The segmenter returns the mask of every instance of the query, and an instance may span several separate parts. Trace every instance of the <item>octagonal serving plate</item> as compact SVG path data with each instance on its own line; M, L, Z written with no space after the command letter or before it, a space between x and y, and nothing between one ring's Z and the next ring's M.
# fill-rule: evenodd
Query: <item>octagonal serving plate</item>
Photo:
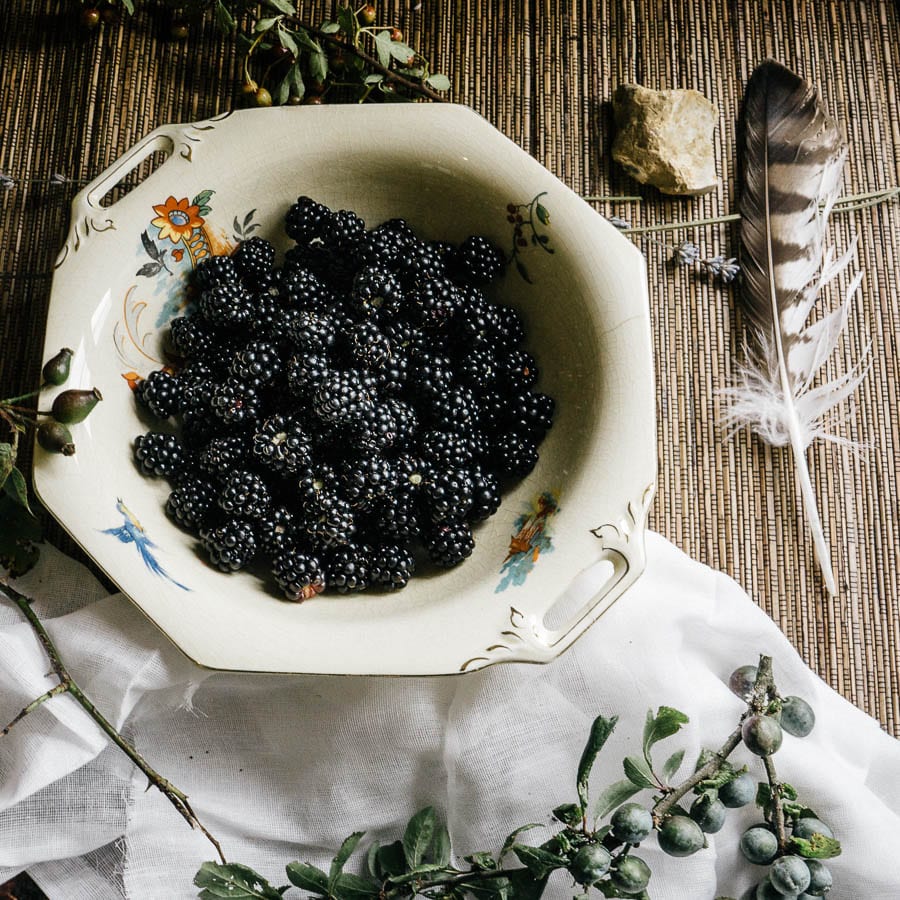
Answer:
M69 236L58 258L49 311L44 358L66 345L76 351L68 387L98 387L104 398L90 417L73 429L78 453L69 459L35 448L34 486L42 502L129 598L190 658L217 669L295 673L424 675L469 672L500 661L548 662L569 646L633 584L644 568L644 525L656 478L654 402L646 272L637 248L536 161L465 106L415 104L348 107L303 107L238 112L200 123L160 127L131 149L74 199ZM154 426L139 415L133 396L134 382L164 364L163 337L167 321L186 310L186 276L208 254L229 252L241 239L258 234L287 249L281 226L287 208L300 194L361 214L369 226L402 215L424 238L460 241L471 233L485 234L507 251L510 265L491 295L521 311L542 376L538 388L556 398L557 414L533 472L504 497L499 512L476 529L476 552L456 569L417 576L403 592L316 597L301 604L284 602L250 571L227 576L207 566L193 539L170 521L163 510L169 486L140 474L132 459L132 439ZM131 169L160 152L166 160L112 207L100 201Z

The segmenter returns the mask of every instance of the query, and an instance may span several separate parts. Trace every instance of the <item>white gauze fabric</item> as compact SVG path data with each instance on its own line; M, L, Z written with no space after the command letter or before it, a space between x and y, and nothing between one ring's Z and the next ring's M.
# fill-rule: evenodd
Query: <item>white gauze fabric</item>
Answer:
M448 822L456 854L497 849L511 828L534 821L548 826L522 836L535 845L552 833L551 808L575 800L575 769L592 720L599 713L621 717L591 776L595 792L622 776L622 758L639 752L646 709L668 704L687 712L691 723L659 749L661 755L685 747L685 774L703 747L718 748L736 724L743 708L725 684L732 669L771 654L781 692L804 696L817 710L817 728L806 740L787 736L776 758L779 773L832 826L845 851L829 864L836 878L831 900L896 900L900 895L900 744L811 673L773 622L729 579L689 559L659 536L647 537L649 565L641 580L574 647L549 666L505 665L453 678L290 677L210 673L189 662L121 595L108 596L86 569L45 546L38 567L16 584L35 601L76 680L155 768L188 794L197 815L220 841L229 860L249 864L277 885L287 883L283 866L295 858L325 867L344 836L363 828L371 839L396 839L413 811L433 803ZM187 824L69 697L56 697L21 722L0 743L0 882L26 868L53 900L176 900L197 896L192 878L203 860L214 859L213 847ZM649 893L656 900L709 900L720 895L739 897L765 870L742 861L738 836L759 814L748 808L730 811L724 830L709 837L709 848L685 860L666 857L651 839L638 849L654 871ZM4 722L54 682L37 639L14 605L0 601L0 717ZM552 876L546 897L570 898L576 891L565 872ZM733 757L764 779L760 763L740 748Z

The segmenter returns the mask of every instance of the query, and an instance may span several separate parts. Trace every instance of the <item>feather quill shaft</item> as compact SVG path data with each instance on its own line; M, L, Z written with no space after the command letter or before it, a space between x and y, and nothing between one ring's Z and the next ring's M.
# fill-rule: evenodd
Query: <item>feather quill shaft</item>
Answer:
M847 150L838 126L824 110L817 89L779 63L769 60L758 66L748 82L744 105L744 187L740 202L741 224L742 303L751 338L735 384L724 392L730 401L725 420L732 430L747 426L774 446L790 446L795 459L798 482L816 556L829 594L836 593L834 574L806 458L807 447L817 436L842 442L826 433L823 416L853 392L866 373L858 368L823 385L812 387L813 378L835 349L848 319L850 304L863 276L855 277L840 308L808 326L807 322L821 288L849 264L854 247L835 261L833 252L825 248L826 221L839 192Z

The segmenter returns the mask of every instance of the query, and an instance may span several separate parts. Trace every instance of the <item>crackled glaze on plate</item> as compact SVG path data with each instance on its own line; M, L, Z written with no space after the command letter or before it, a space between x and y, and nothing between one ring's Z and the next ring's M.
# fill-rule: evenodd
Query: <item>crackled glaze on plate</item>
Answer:
M417 104L408 106L311 107L245 111L196 124L163 126L136 145L74 200L70 233L57 261L45 345L47 357L64 345L76 349L69 385L100 387L105 399L75 433L78 454L68 459L35 448L35 487L48 509L121 588L185 653L202 665L221 669L295 673L423 675L467 672L500 661L547 662L571 645L634 581L644 568L643 532L656 476L654 401L645 268L639 252L560 181L471 110L458 106ZM136 380L163 364L162 337L167 321L191 307L186 275L207 254L225 252L254 233L287 248L280 224L289 204L300 194L361 214L370 225L401 215L425 238L459 241L471 233L485 234L507 251L511 263L493 295L520 310L542 374L538 387L557 401L557 414L535 470L504 498L499 513L477 528L475 554L453 570L416 577L398 594L323 595L298 605L281 601L251 572L226 576L206 566L191 537L171 523L163 511L168 485L142 476L132 461L131 442L155 424L142 420L131 393ZM161 149L169 157L136 188L107 209L99 199L134 166Z

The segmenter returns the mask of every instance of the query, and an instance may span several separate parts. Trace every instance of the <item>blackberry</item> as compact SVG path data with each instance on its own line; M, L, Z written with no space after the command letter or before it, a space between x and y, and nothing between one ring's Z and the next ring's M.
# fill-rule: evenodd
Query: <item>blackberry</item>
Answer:
M342 209L335 212L327 223L322 235L322 241L329 251L344 253L355 251L364 237L365 229L365 223L357 214L350 210Z
M498 327L496 337L498 343L507 348L512 349L518 348L525 338L525 330L521 315L516 310L509 306L498 304L495 308L495 316Z
M417 497L417 491L410 488L402 488L386 496L373 507L367 519L369 533L387 539L406 542L416 537L420 531L419 508Z
M493 352L487 348L480 348L471 351L460 360L457 370L462 381L480 393L490 390L501 376L502 370Z
M303 520L307 532L316 545L323 547L331 547L349 543L356 530L355 516L349 503L336 493L322 489L313 500L307 500L302 506Z
M399 280L391 271L376 265L369 265L359 270L354 278L351 294L354 309L364 316L385 319L397 316L403 306L404 296Z
M283 273L281 283L281 291L284 304L292 308L324 311L329 309L336 303L333 291L313 272L305 268L301 268Z
M260 237L256 236L241 242L231 258L245 283L249 286L265 283L267 277L271 274L275 259L275 249L270 242Z
M294 310L286 308L280 298L280 288L273 288L256 295L256 310L251 327L251 332L254 338L272 343L276 345L281 345L287 340Z
M145 474L162 477L171 478L179 474L184 468L187 462L187 458L178 438L173 435L157 432L149 432L135 438L133 445L135 459Z
M206 445L221 428L221 423L214 414L209 404L208 397L197 397L183 403L180 424L180 435L183 446L192 451L196 451Z
M371 451L384 452L397 443L399 431L399 423L391 407L386 403L378 403L370 410L363 413L359 420L352 429L354 442L365 451Z
M238 270L230 256L221 256L209 256L201 260L194 271L194 278L198 287L202 290L206 290L216 285L225 284L236 284L239 280Z
M403 546L396 544L384 544L373 548L370 564L370 583L372 587L382 590L398 590L404 588L415 571L415 561L410 551Z
M417 450L423 461L432 465L437 468L449 468L453 467L466 468L472 465L476 460L475 444L466 435L448 431L436 430L429 430L420 435L416 444Z
M382 333L374 322L366 321L355 325L347 333L348 346L351 357L354 363L370 369L379 369L391 358L391 347L389 339Z
M291 319L288 329L288 333L296 348L305 353L325 353L336 344L336 330L331 318L320 312L303 309L296 313Z
M211 396L211 406L214 413L218 418L229 424L236 425L245 425L252 424L258 417L261 411L261 399L257 390L254 386L234 377L228 377L223 384L216 385Z
M377 379L376 389L381 396L396 396L402 393L408 381L411 370L411 364L407 356L394 354L392 350L389 356L383 359L374 371Z
M452 388L445 394L433 400L429 409L429 415L434 423L449 431L464 432L474 427L479 415L479 405L472 390L463 386L457 386Z
M257 522L256 526L259 546L262 553L271 560L296 544L297 532L297 526L294 515L289 510L282 506L271 507Z
M370 392L364 384L358 373L352 370L338 370L326 375L313 392L312 402L316 415L324 421L335 424L351 423L375 406Z
M431 245L423 241L415 240L409 244L401 257L397 266L397 273L402 285L406 288L413 288L417 285L436 278L443 278L446 274L443 249Z
M195 359L209 350L216 338L212 327L205 319L195 315L187 317L175 317L169 324L171 344L178 355L191 359Z
M139 381L135 389L135 394L139 402L143 405L156 417L160 419L166 419L180 411L181 402L181 393L179 379L165 370L150 372L147 377Z
M252 437L252 451L254 458L268 469L278 474L293 474L308 466L311 461L312 442L307 432L298 420L281 414L276 414L263 421Z
M311 598L322 592L326 586L324 571L317 557L297 549L288 549L277 556L272 563L272 573L285 598L294 602L301 602Z
M321 384L332 371L331 361L325 354L312 353L295 355L289 359L286 369L288 388L293 395L300 398L305 398L320 384Z
M413 440L419 429L419 423L417 415L414 409L409 403L394 397L388 397L384 403L385 414L392 416L396 430L396 437L394 443L397 447L408 444Z
M201 470L211 475L222 478L228 475L234 470L242 468L250 457L250 451L246 439L240 436L220 436L212 439L197 455L197 464Z
M179 404L182 408L192 405L209 396L211 383L215 381L217 373L214 367L207 361L203 359L197 359L189 362L181 369L178 376L179 398Z
M412 323L401 319L385 323L383 330L390 341L394 355L411 359L418 354L426 353L430 347L431 336Z
M362 591L369 587L371 547L364 545L349 544L328 550L323 556L323 564L325 580L329 588L342 594Z
M526 390L535 384L539 375L539 370L533 357L526 352L519 350L509 350L499 357L497 367L497 380L500 386L507 391L516 392Z
M459 245L454 257L454 271L458 278L468 284L480 286L485 285L498 278L504 269L505 261L504 253L494 244L483 236L470 236Z
M460 468L449 468L447 469L430 469L421 486L423 501L432 521L440 522L456 518L465 518L472 505L474 493L474 482L468 471Z
M522 478L531 472L537 464L539 456L536 442L529 436L523 436L511 432L498 436L493 443L493 448L491 457L494 468L498 475L507 477Z
M196 531L206 523L215 511L218 487L208 480L204 479L191 478L178 485L169 495L165 506L166 513L180 525L188 530Z
M495 474L483 468L477 466L471 469L471 475L473 483L473 499L468 515L469 521L482 521L495 514L499 508L501 501L501 490L499 480Z
M246 327L251 323L254 312L253 296L244 288L236 284L223 283L213 285L201 293L198 305L201 314L210 324L224 328L235 329Z
M237 470L228 476L218 497L218 505L226 514L252 519L261 519L271 507L271 494L264 480L256 473L246 470Z
M237 519L230 519L215 527L201 530L201 541L206 550L213 565L225 572L237 571L247 566L255 557L257 550L257 542L254 528L250 523Z
M438 397L445 395L453 386L455 379L455 367L452 361L445 356L424 351L413 359L413 370L408 380L408 388L413 397L422 402L429 403Z
M552 398L543 393L526 391L511 397L507 401L505 413L506 419L513 431L522 434L530 434L539 440L552 425L555 404Z
M285 217L285 230L288 236L299 244L307 244L311 241L322 237L332 218L333 214L330 209L306 196L301 196L290 208Z
M351 506L358 510L365 510L382 498L396 486L396 473L390 461L379 454L373 452L351 457L344 461L338 469L338 475L341 493Z
M455 519L432 525L423 536L423 542L429 557L434 564L443 568L449 568L457 565L470 556L474 549L475 544L470 525L464 520Z
M460 305L462 300L460 292L452 282L445 278L434 278L420 284L408 295L407 304L410 314L424 328L431 330L443 328L449 322Z
M472 350L492 347L502 343L502 323L498 308L483 298L469 296L469 302L460 307L453 321L453 336L458 346Z
M263 341L252 341L234 355L230 368L230 374L241 382L261 385L270 382L281 372L281 362L277 349L273 344Z
M507 400L506 396L498 391L492 390L479 395L479 427L489 435L493 436L501 433L505 429Z
M298 498L302 509L308 506L316 507L321 497L333 495L338 486L338 475L332 464L317 461L314 465L300 473L296 482Z

